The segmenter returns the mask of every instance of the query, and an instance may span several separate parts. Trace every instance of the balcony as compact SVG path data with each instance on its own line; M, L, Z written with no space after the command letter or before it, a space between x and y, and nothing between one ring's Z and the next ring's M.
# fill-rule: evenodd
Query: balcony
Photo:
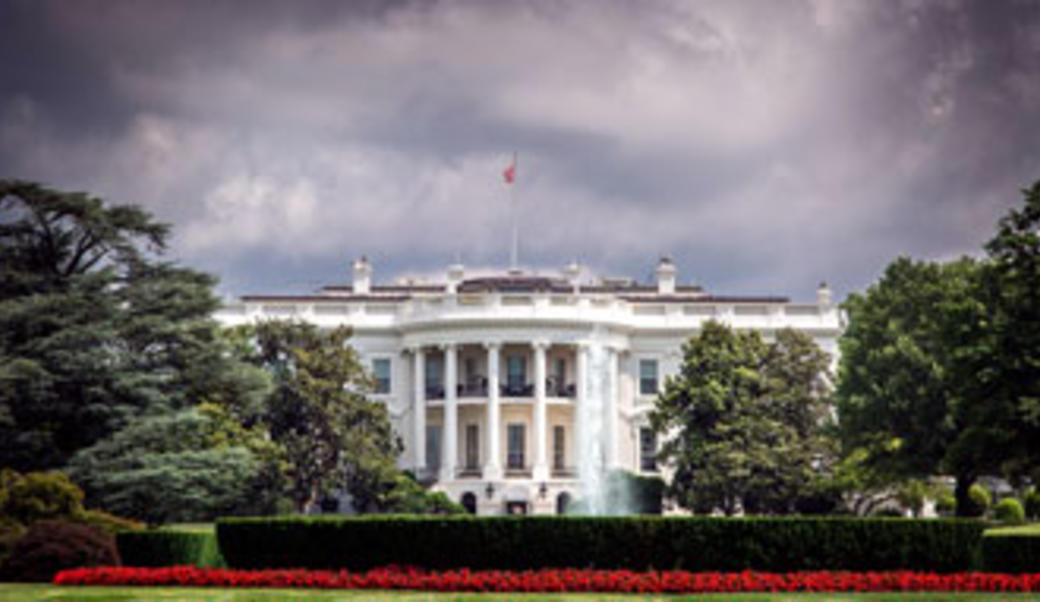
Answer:
M515 383L505 383L500 385L500 395L504 397L534 397L534 387L533 383L513 382Z
M572 479L577 478L578 474L577 467L571 466L565 466L555 465L551 470L551 477L557 479Z
M531 467L527 466L514 466L505 468L505 478L531 478L533 473Z
M456 469L456 478L461 479L478 479L482 478L482 471L480 467L474 465L472 466L461 467Z

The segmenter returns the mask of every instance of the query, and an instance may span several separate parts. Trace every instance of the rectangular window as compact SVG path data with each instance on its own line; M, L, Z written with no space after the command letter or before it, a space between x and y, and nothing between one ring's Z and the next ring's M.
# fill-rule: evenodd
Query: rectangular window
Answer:
M441 358L437 357L427 357L425 361L425 383L426 393L428 398L440 398L444 396L443 385L443 375Z
M511 355L507 357L507 386L511 394L518 394L522 391L526 384L526 357L518 355Z
M517 470L525 468L525 424L508 424L507 429L508 447L507 468Z
M373 374L375 382L375 386L374 393L379 394L389 394L391 382L390 373L390 359L382 358L378 358L373 360L372 364Z
M639 432L640 436L640 470L647 472L658 472L656 456L657 446L657 434L650 428L646 427L642 427Z
M639 361L639 391L641 395L657 395L658 391L658 362L654 359L644 359Z
M556 358L554 366L554 377L553 375L554 384L557 390L556 395L562 395L567 383L566 382L566 360L563 358Z
M437 425L427 425L426 430L426 454L427 468L431 470L438 470L441 464L441 426Z
M479 466L479 432L478 425L474 424L467 424L465 431L465 468L468 470L476 470Z
M553 470L565 470L565 426L558 425L553 427Z

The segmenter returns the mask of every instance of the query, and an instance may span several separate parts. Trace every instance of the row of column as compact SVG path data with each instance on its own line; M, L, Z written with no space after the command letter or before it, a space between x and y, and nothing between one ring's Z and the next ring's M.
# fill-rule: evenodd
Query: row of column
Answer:
M439 478L442 482L454 479L458 454L457 343L441 344L445 367L441 465ZM488 401L486 411L485 460L482 471L484 480L492 481L502 479L500 436L500 342L488 342L483 344L487 351L488 383ZM546 378L548 341L537 341L533 343L534 355L534 464L532 468L532 479L542 481L549 479ZM413 438L416 474L424 474L426 467L426 424L425 349L421 347L412 347L414 370L414 407ZM617 411L618 371L616 352L608 347L607 354L609 388L604 405L606 434L604 443L607 467L617 467L618 450L617 445L618 420ZM579 418L580 408L584 407L587 394L589 351L587 345L579 344L576 361L576 393L573 432L576 453L581 453L576 444L582 440L582 422Z

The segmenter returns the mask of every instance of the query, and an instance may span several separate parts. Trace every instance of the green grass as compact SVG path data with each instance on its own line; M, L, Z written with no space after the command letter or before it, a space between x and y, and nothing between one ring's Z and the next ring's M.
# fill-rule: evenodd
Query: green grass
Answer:
M755 602L937 602L958 601L962 602L1007 600L1017 602L1040 602L1040 594L959 594L937 593L821 594L724 594L677 596L610 595L596 594L546 594L542 595L498 594L451 594L391 591L338 591L295 589L244 589L192 588L113 587L59 587L47 585L0 584L0 602L144 602L148 601L189 602L349 602L364 600L388 601L392 600L441 602L486 600L589 601L595 600L632 601L664 600L668 601Z
M1002 535L1013 534L1040 536L1040 523L1033 523L1031 524L1008 527L1002 527L987 529L984 534Z

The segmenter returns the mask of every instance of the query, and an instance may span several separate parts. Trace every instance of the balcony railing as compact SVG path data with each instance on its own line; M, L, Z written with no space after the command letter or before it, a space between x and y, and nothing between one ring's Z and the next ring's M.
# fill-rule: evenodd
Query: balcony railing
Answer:
M566 478L576 478L578 472L576 467L570 466L554 466L551 471L552 478L557 478L561 479Z
M488 385L486 379L481 379L466 383L458 384L456 388L457 397L488 397ZM500 397L534 397L534 383L500 383L499 388ZM568 384L556 384L549 378L546 385L546 397L567 398L576 398L576 385L572 383ZM445 398L445 389L441 386L431 386L425 388L425 399L430 400L441 400Z
M468 466L464 467L456 468L456 477L460 479L478 479L482 477L482 471L480 467L476 466Z
M524 466L526 467L507 467L505 470L505 478L531 478L532 474L532 468Z

